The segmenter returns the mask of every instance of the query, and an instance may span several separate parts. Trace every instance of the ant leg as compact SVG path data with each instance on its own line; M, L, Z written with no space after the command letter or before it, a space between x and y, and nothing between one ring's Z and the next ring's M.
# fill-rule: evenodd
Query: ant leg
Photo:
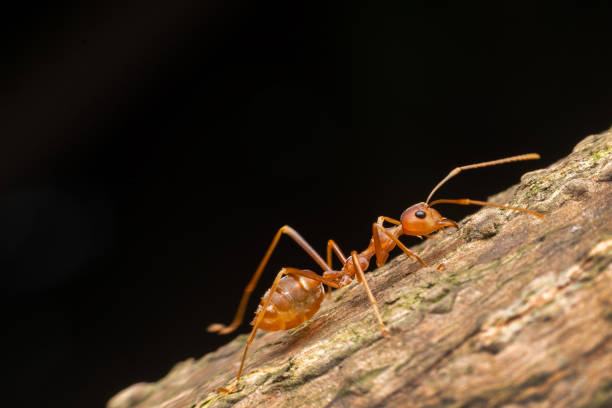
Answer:
M420 257L410 250L397 238L388 232L385 228L375 222L373 225L374 238L375 246L376 247L377 236L378 234L376 230L379 230L395 242L398 247L409 257L414 259L420 263L424 267L429 267ZM378 240L377 257L379 249L382 253L382 248L380 245L380 240Z
M347 259L336 242L331 239L330 239L327 244L327 263L329 268L331 269L332 267L332 250L336 255L339 259L343 265L345 264Z
M385 264L387 259L389 255L389 251L383 250L380 240L380 237L378 231L378 227L385 228L382 225L382 219L383 218L379 217L377 223L372 223L372 239L374 243L375 252L376 258L376 263L378 267L380 267Z
M320 256L299 233L289 226L285 225L278 230L264 256L248 284L245 288L237 310L233 320L229 326L218 323L211 324L207 327L207 331L212 332L217 332L220 334L227 334L232 332L237 329L242 322L248 301L260 277L282 234L286 234L290 237L319 265L326 271L330 269L325 262Z
M500 205L481 201L473 200L466 198L461 199L440 199L434 201L428 206L431 207L436 204L445 203L463 205L475 205L500 208L518 211L532 215L537 217L541 219L545 219L544 215L537 212L522 208Z
M380 242L380 237L376 227L373 226L372 233L372 239L374 243L374 247L376 256L376 261L378 268L385 264L387 259L389 255L390 250L384 250ZM373 225L378 225L384 228L384 221L387 221L393 224L397 225L401 225L401 222L392 218L384 216L379 216L376 223Z
M334 240L330 239L327 244L327 263L329 268L332 269L332 250L341 262L343 266L347 259L346 257L338 245ZM327 297L331 296L331 286L327 287L326 295Z
M325 278L318 274L309 270L303 270L295 268L289 267L284 267L285 274L305 277L319 282L330 287L338 288L341 286L335 282Z
M389 255L390 249L384 250L380 242L380 237L375 227L372 227L372 240L374 243L374 251L376 255L376 264L379 268L385 264ZM385 221L389 222L396 225L401 225L401 222L393 218L382 215L376 220L376 224L377 224L384 228Z
M235 390L242 373L248 349L252 342L262 320L266 310L282 276L286 274L285 269L282 269L277 275L268 293L268 295L265 299L262 306L262 312L258 314L257 318L254 324L249 337L248 337L236 379L236 383L228 388L221 388L217 389L217 392L228 394ZM277 238L279 235L278 233L271 247L276 244Z
M383 336L388 338L390 335L383 322L377 307L375 299L372 294L358 259L357 252L352 250L351 255L353 263L356 267L357 274L360 280L363 284L365 288L369 301L373 309L382 331Z
M233 392L236 388L242 373L244 366L249 346L251 345L261 322L270 303L272 296L275 292L281 278L285 275L289 274L299 276L303 276L307 278L315 280L332 287L338 288L339 286L335 283L326 279L311 271L287 267L282 269L277 275L264 300L262 305L261 312L257 314L256 319L253 325L250 335L247 340L236 379L236 383L228 388L223 387L216 390L218 392L226 394Z
M397 225L401 225L401 223L400 221L389 217L383 216L379 216L378 218L378 222L382 227L383 223L382 221L386 221L393 224Z

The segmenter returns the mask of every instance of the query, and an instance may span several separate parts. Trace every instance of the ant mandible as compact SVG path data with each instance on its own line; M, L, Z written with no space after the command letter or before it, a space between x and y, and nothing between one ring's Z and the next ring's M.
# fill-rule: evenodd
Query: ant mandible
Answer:
M324 271L322 276L311 271L288 267L282 268L260 302L252 322L253 327L246 343L235 384L228 388L219 388L218 392L229 393L235 390L242 373L248 349L253 340L258 329L269 331L287 330L295 327L309 319L318 311L325 296L323 285L328 285L328 295L332 288L339 288L348 285L356 277L364 286L366 293L384 337L389 337L389 332L383 322L364 274L372 257L376 255L376 263L379 268L385 264L391 251L397 246L409 257L417 261L424 267L428 266L420 257L406 247L398 238L404 235L422 237L447 227L458 228L455 222L442 216L433 206L441 203L485 206L518 211L544 219L543 215L530 210L468 199L441 199L429 202L434 193L451 178L465 170L491 166L518 161L540 159L539 154L531 153L496 160L457 167L435 186L425 202L418 203L406 209L401 215L399 220L383 216L378 217L377 222L372 224L372 237L367 248L360 253L352 250L350 257L346 257L338 245L332 239L327 242L327 263L296 230L286 225L278 230L259 265L244 291L233 321L227 326L216 322L208 326L207 331L225 334L233 332L242 323L248 300L260 277L281 236L285 234L294 240ZM341 270L332 270L332 251L342 263ZM395 225L391 227L384 227L385 221Z

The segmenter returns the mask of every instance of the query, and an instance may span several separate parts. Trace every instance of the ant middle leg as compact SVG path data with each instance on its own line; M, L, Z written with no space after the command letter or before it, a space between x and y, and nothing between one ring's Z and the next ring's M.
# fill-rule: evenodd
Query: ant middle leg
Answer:
M417 254L410 250L396 237L385 229L382 225L382 223L373 223L372 226L373 238L377 261L377 266L383 266L390 252L383 247L380 240L379 232L381 232L390 239L409 257L419 262L424 267L429 267ZM380 220L388 217L379 217Z
M376 317L381 328L382 334L383 336L388 338L390 336L389 332L383 322L377 306L376 301L372 294L366 279L363 271L359 262L358 256L356 251L352 251L351 255L353 262L356 267L357 277L358 275L359 279L363 284L367 294L369 302L373 309Z

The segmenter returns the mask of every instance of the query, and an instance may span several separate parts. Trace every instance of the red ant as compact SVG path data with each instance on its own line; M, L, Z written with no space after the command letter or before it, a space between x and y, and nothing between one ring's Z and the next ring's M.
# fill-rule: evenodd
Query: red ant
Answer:
M277 275L270 289L264 294L255 313L255 318L251 323L253 327L246 343L235 384L228 388L220 388L218 392L229 393L235 390L242 373L248 349L253 340L258 329L269 331L285 330L293 328L308 320L318 311L325 296L323 285L328 285L328 295L332 288L339 288L348 285L355 277L363 283L369 300L384 336L389 338L389 333L383 322L370 289L363 273L368 269L371 258L375 255L377 267L384 265L391 251L397 246L409 257L417 261L424 267L428 266L420 257L406 247L398 238L403 235L427 237L434 232L447 227L458 227L454 221L443 217L432 207L437 204L446 203L464 205L479 205L519 211L544 219L543 215L527 209L512 207L468 199L441 199L428 203L433 194L447 181L464 170L497 165L517 161L540 159L539 154L532 153L491 161L457 167L435 186L425 202L418 203L406 209L401 215L399 221L382 215L372 226L372 237L367 248L359 254L354 250L348 259L333 240L327 242L327 262L292 228L285 225L279 229L250 281L246 287L232 323L228 326L217 323L208 326L207 331L225 334L233 332L242 322L248 300L281 236L285 234L292 238L324 271L322 276L311 271L287 267L282 269ZM332 250L342 263L342 267L339 271L332 270ZM385 221L395 225L389 228L383 225Z

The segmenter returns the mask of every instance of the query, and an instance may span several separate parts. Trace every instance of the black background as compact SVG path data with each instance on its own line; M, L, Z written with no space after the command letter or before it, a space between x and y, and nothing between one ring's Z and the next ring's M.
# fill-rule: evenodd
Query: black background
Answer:
M517 182L523 172L545 166L569 153L578 140L612 126L612 34L610 8L601 3L586 7L557 1L554 8L510 3L484 7L442 2L353 2L341 3L156 1L33 2L3 10L0 17L2 58L0 106L0 269L2 273L5 371L16 384L12 389L22 401L35 399L47 406L77 407L102 406L109 397L134 382L159 380L176 362L212 351L230 339L205 333L207 323L230 321L242 290L278 227L290 223L321 252L331 236L347 251L366 247L372 222L381 214L396 217L409 205L424 200L432 187L454 166L534 151L542 154L542 160L465 173L445 186L436 197L483 199ZM281 265L318 269L293 243L283 240L255 297L264 291ZM474 209L439 207L446 216L458 219Z

